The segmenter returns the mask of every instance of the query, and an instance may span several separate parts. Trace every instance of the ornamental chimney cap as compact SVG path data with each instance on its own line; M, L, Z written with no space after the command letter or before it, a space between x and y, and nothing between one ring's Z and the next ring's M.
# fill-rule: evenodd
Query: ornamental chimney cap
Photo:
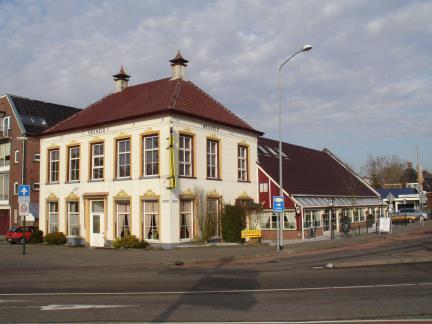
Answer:
M115 81L122 80L129 81L130 76L125 72L123 67L122 65L120 70L118 74L113 75Z
M187 64L189 61L183 58L179 50L178 49L177 55L172 59L168 62L171 62L171 66L178 65L187 66Z

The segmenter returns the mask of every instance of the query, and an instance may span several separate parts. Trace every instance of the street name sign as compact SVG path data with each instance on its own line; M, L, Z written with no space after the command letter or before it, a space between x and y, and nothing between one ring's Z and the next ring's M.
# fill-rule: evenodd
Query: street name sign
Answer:
M273 212L283 212L284 210L284 200L283 196L273 196Z

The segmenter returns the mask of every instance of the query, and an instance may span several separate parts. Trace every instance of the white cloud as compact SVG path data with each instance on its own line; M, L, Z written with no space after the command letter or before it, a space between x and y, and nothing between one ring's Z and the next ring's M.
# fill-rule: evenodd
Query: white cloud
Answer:
M356 165L361 163L359 148L368 148L368 153L381 154L379 141L386 142L386 148L405 156L415 141L432 144L430 127L432 102L430 69L432 62L431 30L432 3L428 1L328 1L324 3L315 1L220 1L210 2L188 1L179 2L139 1L46 1L0 2L0 28L2 75L0 82L1 91L72 105L85 106L112 91L114 86L111 76L123 65L132 76L131 83L139 83L168 76L170 71L169 61L179 48L190 62L187 73L189 78L254 126L272 136L276 135L275 115L277 111L276 88L278 65L305 42L313 45L312 52L299 54L283 69L284 122L289 129L289 141L314 147L337 146L334 150L347 155L341 157ZM432 153L424 155L425 164L432 168Z

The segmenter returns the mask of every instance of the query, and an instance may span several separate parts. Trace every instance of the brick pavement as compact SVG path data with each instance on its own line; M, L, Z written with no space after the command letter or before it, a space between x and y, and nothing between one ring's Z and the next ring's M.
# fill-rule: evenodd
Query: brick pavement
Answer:
M355 236L348 239L328 240L307 240L302 243L287 244L284 250L278 253L275 246L266 245L200 246L178 248L171 250L126 250L83 248L74 248L63 246L31 245L27 246L27 255L22 255L22 245L10 245L4 242L0 244L0 272L38 271L96 267L147 267L168 264L172 265L177 261L188 263L197 263L221 260L250 259L260 257L277 258L293 255L321 253L325 251L368 249L385 244L390 244L394 240L405 240L432 234L432 221L425 224L411 224L407 226L400 226L395 228L392 237L373 234Z

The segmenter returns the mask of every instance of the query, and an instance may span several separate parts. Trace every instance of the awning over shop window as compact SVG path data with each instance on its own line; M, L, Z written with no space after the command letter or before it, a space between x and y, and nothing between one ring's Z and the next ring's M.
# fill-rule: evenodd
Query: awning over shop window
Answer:
M380 204L378 197L357 197L353 198L349 197L328 197L306 196L294 196L294 199L303 207L307 208L316 207L325 208L329 207L329 199L333 199L333 207L350 207L357 206L355 207L362 206L379 206Z

